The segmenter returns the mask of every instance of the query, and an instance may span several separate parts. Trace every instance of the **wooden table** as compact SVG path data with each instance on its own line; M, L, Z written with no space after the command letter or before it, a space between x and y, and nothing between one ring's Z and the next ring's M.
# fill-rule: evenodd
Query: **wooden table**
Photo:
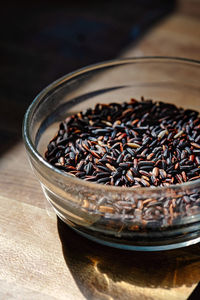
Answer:
M120 251L95 244L79 236L71 230L61 221L55 215L48 206L38 182L34 176L27 160L24 147L21 141L9 148L0 158L0 299L68 299L72 300L91 299L103 299L107 300L116 299L188 299L200 280L200 244L179 250L166 251L159 253L145 253ZM196 9L192 10L189 1L183 1L185 9L181 9L158 24L135 45L129 47L120 55L127 56L162 55L179 56L200 59L200 23L199 18L200 3L196 1L191 1ZM5 125L5 135L8 128Z

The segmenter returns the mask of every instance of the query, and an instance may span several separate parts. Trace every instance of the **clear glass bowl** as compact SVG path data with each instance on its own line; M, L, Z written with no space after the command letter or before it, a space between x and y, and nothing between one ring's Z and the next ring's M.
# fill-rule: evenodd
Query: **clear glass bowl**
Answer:
M199 110L200 92L199 80L200 76L200 62L185 59L161 57L145 57L143 58L130 58L105 62L80 69L61 78L51 84L38 95L27 110L24 120L23 131L24 140L29 159L35 173L40 182L45 195L59 217L71 227L86 237L103 244L124 249L150 251L177 248L200 242L200 180L166 187L146 188L129 188L108 186L85 181L72 176L50 165L43 157L48 143L56 133L60 122L68 116L90 107L94 107L96 103L123 102L133 98L140 99L142 95L146 99L159 100L187 108ZM116 208L119 203L123 208L113 212L113 204ZM145 222L146 213L150 216L152 222ZM126 214L127 210L132 210L132 214Z

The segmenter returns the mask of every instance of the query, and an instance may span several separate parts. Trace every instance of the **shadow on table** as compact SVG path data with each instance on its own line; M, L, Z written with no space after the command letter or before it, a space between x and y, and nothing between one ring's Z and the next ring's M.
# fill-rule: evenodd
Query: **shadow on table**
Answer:
M1 105L0 114L0 155L4 154L7 150L21 139L21 125L25 111L32 100L41 90L51 82L69 72L93 63L118 57L132 43L137 41L154 25L172 12L176 7L176 0L155 0L107 1L65 1L61 0L55 1L5 1L1 3L0 20L0 66L0 101Z
M58 218L58 230L63 249L63 253L66 263L70 270L80 290L87 299L116 299L141 299L144 295L148 295L148 291L145 292L142 288L155 288L170 289L180 287L184 285L189 287L196 283L200 280L200 257L199 244L182 249L159 252L131 252L112 248L100 245L86 239L76 233ZM149 299L152 299L149 293Z

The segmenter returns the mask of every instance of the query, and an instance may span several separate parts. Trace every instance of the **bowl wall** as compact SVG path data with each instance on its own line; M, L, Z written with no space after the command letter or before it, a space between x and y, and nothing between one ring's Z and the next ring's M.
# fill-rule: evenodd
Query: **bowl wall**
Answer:
M195 199L200 199L200 186L199 181L163 188L141 188L137 189L112 187L87 182L69 175L55 168L45 161L44 154L48 143L57 133L60 122L68 116L91 107L92 109L97 103L124 102L134 98L139 100L142 96L147 99L172 103L185 108L199 110L200 89L199 85L200 71L200 66L198 62L180 59L166 58L139 58L111 61L88 67L67 75L53 83L38 95L27 111L24 122L24 139L30 162L48 200L52 205L59 217L76 230L94 240L108 245L121 248L143 250L160 250L180 247L200 241L200 208L198 201L191 202L187 208L184 202L184 196L197 195ZM170 203L183 202L183 207L167 207L168 213L166 211L161 222L153 217L151 222L144 222L139 204L148 198L164 204L168 199ZM126 215L126 209L113 213L112 206L119 201L123 201L134 210L132 215Z

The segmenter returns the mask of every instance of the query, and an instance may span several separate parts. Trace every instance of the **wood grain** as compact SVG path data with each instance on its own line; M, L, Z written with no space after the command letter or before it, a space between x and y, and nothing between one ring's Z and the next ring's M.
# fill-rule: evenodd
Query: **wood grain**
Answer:
M62 253L61 244L57 233L56 218L50 218L45 210L30 204L22 203L11 198L0 197L1 224L0 247L0 259L1 281L0 298L7 297L10 293L15 300L16 291L19 291L18 299L42 299L48 296L53 299L66 299L70 294L70 299L84 299L76 285L74 280L69 270L66 266Z
M195 59L200 60L200 23L199 19L189 16L176 13L161 22L145 36L145 38L139 41L137 45L130 45L122 55L126 57L141 56L154 56L158 55L165 56L174 56Z
M0 299L68 299L72 300L91 299L149 299L186 299L192 292L200 279L200 256L199 245L175 251L168 251L160 253L144 253L120 251L97 245L79 236L70 229L52 213L47 204L39 184L29 166L22 141L12 147L0 157ZM182 13L173 15L161 22L152 30L136 45L132 45L123 52L121 56L163 55L178 56L200 59L200 21L196 18Z

